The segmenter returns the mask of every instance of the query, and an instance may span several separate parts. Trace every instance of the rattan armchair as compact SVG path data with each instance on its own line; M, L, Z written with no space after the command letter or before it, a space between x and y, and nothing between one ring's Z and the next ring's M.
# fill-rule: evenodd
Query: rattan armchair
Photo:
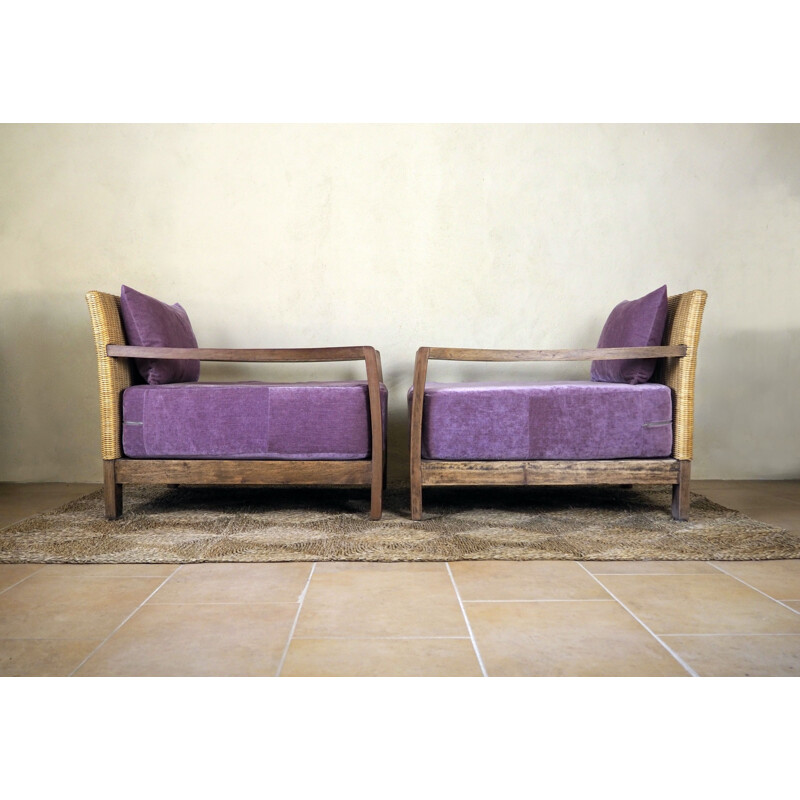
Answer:
M384 423L381 408L382 371L379 352L368 346L303 349L208 349L133 347L127 344L121 317L119 296L92 290L86 295L95 343L100 393L101 445L104 475L105 512L108 519L117 519L122 512L123 484L148 484L317 485L362 486L371 488L370 518L380 519L382 511L382 495L386 480ZM134 358L145 358L239 362L316 362L365 361L368 396L368 424L371 451L368 458L356 460L248 460L200 458L128 458L123 454L121 399L123 390L137 382Z
M417 351L413 382L410 425L410 475L412 520L422 519L422 491L425 486L490 485L649 484L672 484L672 517L678 520L688 520L690 501L690 479L693 448L695 375L701 322L707 295L702 289L669 297L666 326L662 345L653 347L576 350L485 350L454 348L422 347ZM501 362L541 361L616 360L627 358L657 358L658 362L653 381L671 388L673 429L672 452L670 457L572 460L440 460L423 458L422 449L426 379L430 360Z

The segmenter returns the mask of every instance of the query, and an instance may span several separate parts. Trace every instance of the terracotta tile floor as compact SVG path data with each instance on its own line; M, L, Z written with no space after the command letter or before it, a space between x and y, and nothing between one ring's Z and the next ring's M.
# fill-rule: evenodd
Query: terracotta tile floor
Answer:
M399 564L335 563L152 565L0 565L0 676L788 676L800 674L800 560L763 562L474 562ZM758 519L800 531L800 481L696 481L693 489ZM97 488L90 484L0 484L0 527L59 504Z

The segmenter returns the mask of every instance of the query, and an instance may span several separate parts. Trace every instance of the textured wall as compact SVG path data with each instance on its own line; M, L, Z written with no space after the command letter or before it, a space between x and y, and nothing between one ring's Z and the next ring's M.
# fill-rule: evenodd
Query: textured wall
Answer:
M800 391L800 126L710 125L307 125L3 125L0 133L0 481L89 481L101 479L95 365L84 293L90 289L118 292L121 282L187 308L201 346L251 347L373 344L381 350L391 398L390 478L403 478L407 443L405 393L410 383L414 353L419 345L526 348L593 347L610 307L666 283L671 293L702 287L710 292L699 356L694 475L707 478L800 478L800 416L795 412ZM429 378L586 377L589 365L433 365ZM305 378L311 367L204 365L202 378ZM357 365L335 365L313 373L330 378L359 376Z

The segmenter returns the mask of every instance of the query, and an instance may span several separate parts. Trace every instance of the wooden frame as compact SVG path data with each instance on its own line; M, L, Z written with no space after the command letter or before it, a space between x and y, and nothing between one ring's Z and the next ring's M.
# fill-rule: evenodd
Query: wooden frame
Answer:
M503 485L644 484L667 484L673 487L671 512L675 520L687 520L689 515L692 447L694 375L701 318L707 295L702 289L670 297L665 345L652 347L569 350L503 350L427 347L419 347L415 360L410 427L410 494L412 520L422 520L422 491L424 486ZM660 360L655 379L670 386L673 391L674 444L672 457L651 459L496 461L456 461L423 459L421 451L425 384L430 360L484 362L538 362L598 360L615 360L623 358L654 358Z
M370 519L381 519L383 495L386 481L386 455L380 393L382 370L379 352L370 346L314 348L257 349L150 348L126 346L119 317L119 297L91 291L87 296L96 342L100 383L103 450L105 511L107 519L117 519L122 512L122 488L124 484L140 484L323 485L366 486L371 488ZM131 382L131 358L185 359L209 361L277 363L365 361L368 391L371 441L371 458L356 460L285 460L183 459L131 459L123 456L121 446L121 393Z

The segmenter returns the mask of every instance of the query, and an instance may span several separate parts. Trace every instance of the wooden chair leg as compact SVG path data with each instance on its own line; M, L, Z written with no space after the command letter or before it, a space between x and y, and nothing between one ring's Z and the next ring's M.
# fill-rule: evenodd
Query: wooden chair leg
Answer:
M410 490L411 518L415 521L421 521L423 510L422 501L422 484L421 463L412 461L410 472Z
M678 482L673 486L672 503L672 515L673 519L681 521L688 521L689 517L690 503L690 485L691 461L687 460L678 461Z
M382 515L382 501L383 487L382 476L377 479L373 479L371 486L371 496L370 519L375 520L380 520Z
M382 406L380 396L380 384L382 377L379 353L372 348L363 348L367 376L369 420L371 439L371 496L370 519L380 521L382 514L383 489L385 484L386 464L386 452L385 421L382 414Z
M411 520L418 521L422 519L422 486L418 483L416 483L411 485Z
M422 347L417 350L415 361L413 384L414 389L409 430L410 460L410 493L411 515L412 520L419 522L422 518L422 471L421 467L422 453L422 432L424 401L428 361L430 348Z
M381 520L382 512L383 493L385 477L385 453L382 458L379 453L378 460L373 456L371 479L371 496L370 519L375 520Z
M116 482L115 471L115 460L103 460L104 474L104 491L105 513L107 519L112 520L119 518L122 512L122 484Z

